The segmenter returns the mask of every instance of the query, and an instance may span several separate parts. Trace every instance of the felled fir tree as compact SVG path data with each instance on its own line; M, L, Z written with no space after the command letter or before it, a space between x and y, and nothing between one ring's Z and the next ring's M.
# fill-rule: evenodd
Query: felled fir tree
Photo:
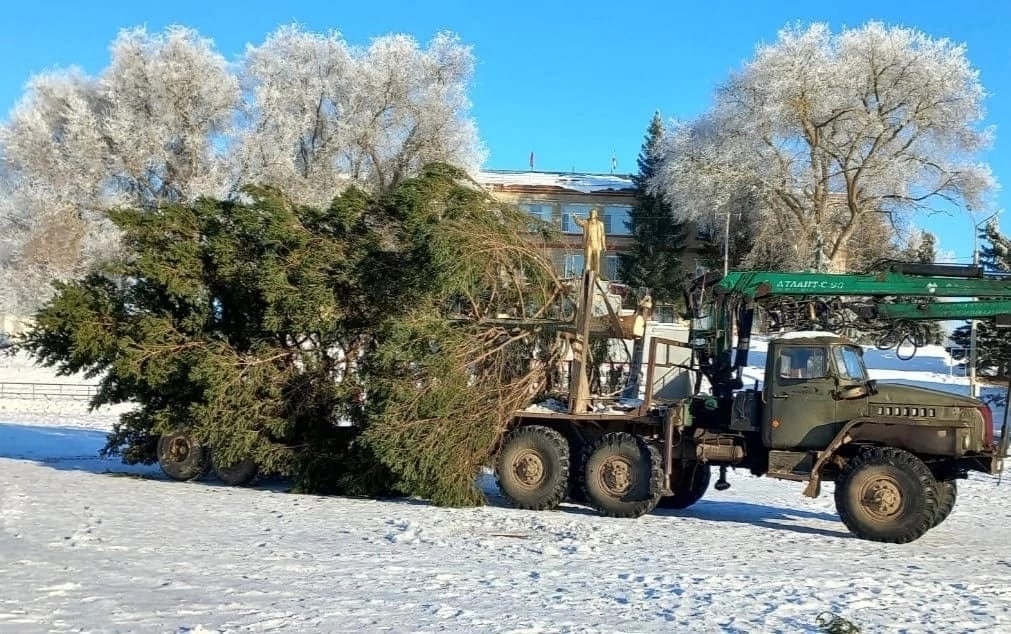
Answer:
M371 493L398 490L448 504L480 502L473 476L489 458L513 409L531 397L531 385L543 385L543 371L530 358L551 349L551 334L503 329L486 321L506 306L532 317L546 310L560 291L550 265L529 239L529 218L519 210L498 205L455 168L436 164L386 194L373 196L351 187L325 209L297 206L276 190L250 186L239 201L206 200L152 210L118 210L111 217L124 233L125 256L78 281L58 284L55 298L41 310L23 345L40 360L64 373L82 372L102 378L93 405L133 402L139 406L118 421L104 450L129 462L154 462L158 435L183 428L229 462L252 456L264 471L292 476L301 490Z

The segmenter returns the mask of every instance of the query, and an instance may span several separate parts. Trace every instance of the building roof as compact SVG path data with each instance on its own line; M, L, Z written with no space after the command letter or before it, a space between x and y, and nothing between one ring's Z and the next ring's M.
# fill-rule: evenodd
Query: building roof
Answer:
M484 186L494 190L546 188L584 193L613 192L625 192L635 189L631 175L529 171L509 170L483 170L478 173L477 180Z

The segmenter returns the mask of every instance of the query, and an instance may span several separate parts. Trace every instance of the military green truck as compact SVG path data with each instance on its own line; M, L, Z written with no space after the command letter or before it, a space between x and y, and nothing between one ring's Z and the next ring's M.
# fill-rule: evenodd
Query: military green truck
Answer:
M844 337L822 331L788 333L769 341L762 386L745 387L741 372L747 366L755 311L791 297L791 306L813 319L828 306L846 308L841 298L857 298L847 310L863 318L909 325L919 320L993 318L1004 324L1011 311L1011 279L986 277L978 267L896 264L883 271L867 275L749 272L699 278L685 295L692 326L684 340L649 335L643 315L595 317L587 309L578 310L570 333L574 358L564 412L539 407L517 412L497 455L496 474L501 492L516 508L552 509L568 498L586 503L608 517L637 517L659 507L684 509L699 501L709 487L712 467L719 468L718 491L727 488L727 467L747 469L755 475L807 483L804 494L818 497L823 481L835 482L835 503L842 522L859 538L899 544L915 540L949 516L957 497L957 481L972 472L1000 473L1009 442L1007 416L997 443L991 409L978 399L917 387L880 383L870 379L863 358L863 348ZM640 399L602 399L589 394L586 383L587 345L593 335L632 337L646 376ZM692 377L692 390L675 398L660 398L654 377L673 368ZM591 271L583 279L579 307L593 306L598 283ZM631 372L633 388L624 395L636 396L637 372Z

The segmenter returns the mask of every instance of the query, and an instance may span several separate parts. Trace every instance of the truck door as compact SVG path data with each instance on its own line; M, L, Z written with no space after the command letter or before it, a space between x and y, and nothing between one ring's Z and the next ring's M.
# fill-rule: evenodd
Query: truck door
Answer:
M796 450L824 448L834 435L836 427L836 403L833 397L835 380L831 373L827 347L814 345L773 347L767 362L765 388L765 402L762 431L764 444L771 449Z

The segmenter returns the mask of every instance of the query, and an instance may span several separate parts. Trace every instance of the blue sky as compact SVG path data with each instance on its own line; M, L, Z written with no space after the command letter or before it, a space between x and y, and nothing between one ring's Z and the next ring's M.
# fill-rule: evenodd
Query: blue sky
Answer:
M175 0L159 4L109 0L102 2L8 2L0 28L0 115L12 108L32 73L73 65L95 74L108 62L108 46L120 28L141 25L157 31L171 24L185 24L214 39L221 53L233 59L248 42L258 43L279 25L296 21L313 30L339 29L350 43L366 43L372 36L403 31L425 42L439 30L452 30L473 47L479 63L471 95L480 132L490 151L487 168L526 169L530 152L536 152L536 169L609 172L612 152L618 157L618 172L631 172L651 115L658 108L666 117L693 118L708 106L715 86L752 55L757 44L774 41L777 31L788 23L822 21L837 29L874 19L966 43L969 56L989 93L987 123L997 127L997 143L987 157L999 179L1011 181L1011 76L1011 41L1005 29L1011 22L1011 9L995 1L965 0L956 3L928 1L793 3L781 0L678 2L513 2L385 0L366 2ZM972 224L964 211L919 217L918 224L940 235L941 248L962 263L971 260ZM993 209L1008 207L1011 193L1002 192ZM1002 215L1005 231L1011 221Z

